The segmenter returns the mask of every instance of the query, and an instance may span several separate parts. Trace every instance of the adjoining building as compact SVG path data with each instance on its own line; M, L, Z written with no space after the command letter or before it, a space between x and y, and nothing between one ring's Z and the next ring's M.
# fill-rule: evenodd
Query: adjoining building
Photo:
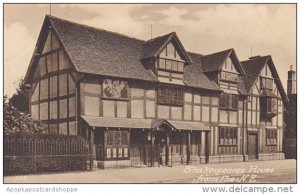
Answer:
M188 52L175 32L148 40L141 40L116 33L79 24L50 16L46 16L25 78L26 83L31 84L30 103L32 117L43 121L48 124L48 133L83 136L89 140L95 160L100 168L113 168L133 166L148 166L232 162L241 161L283 159L282 145L283 133L283 103L287 98L271 56L253 57L246 61L239 61L234 49L204 55Z
M286 125L285 128L283 140L283 148L286 158L291 159L296 159L297 157L297 101L296 80L296 71L294 70L292 65L288 73L287 88L287 92L288 100L285 105L285 109L284 120Z

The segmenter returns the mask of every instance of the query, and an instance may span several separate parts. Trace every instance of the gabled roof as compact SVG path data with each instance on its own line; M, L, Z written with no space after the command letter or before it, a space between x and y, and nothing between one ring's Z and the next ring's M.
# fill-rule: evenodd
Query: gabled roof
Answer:
M150 69L146 69L140 62L140 52L143 48L144 41L108 31L94 28L67 21L53 17L48 16L53 26L66 51L70 57L77 70L77 71L87 73L121 77L152 81L157 81L157 79Z
M49 27L50 25L64 49L72 64L77 72L98 75L110 76L154 82L158 82L157 78L149 67L144 66L141 60L141 56L147 52L150 57L150 53L159 54L164 47L169 41L174 40L180 47L188 60L192 63L192 61L175 33L168 34L161 37L155 38L151 41L147 41L141 40L116 33L72 22L51 16L46 15L36 46L36 47L27 72L25 79L26 82L30 82L33 76L32 75L37 65L39 59L38 55L41 54L49 31ZM219 90L218 87L211 83L203 74L201 70L201 66L191 65L187 65L184 71L186 80L184 80L187 86L213 90ZM147 49L148 46L152 48ZM155 43L156 41L161 43Z
M240 62L245 72L245 76L242 77L243 85L247 94L249 93L253 86L256 80L266 63L267 63L269 56L263 56L265 57L261 57L248 60Z
M175 33L176 32L174 32L161 36L157 37L151 40L146 41L144 44L142 53L141 58L141 59L145 59L148 58L153 57L159 54L160 52L167 44L173 37Z
M231 49L229 49L215 53L210 54L202 56L201 60L202 64L203 72L207 72L214 71L219 69L226 59L230 54L231 53Z
M203 72L209 72L219 70L222 66L227 58L231 55L233 55L233 58L237 69L243 76L244 72L240 64L236 54L233 48L207 55L202 56L202 58L201 59Z
M241 79L242 83L241 84L244 88L246 93L249 94L249 93L254 85L256 80L260 74L260 73L264 67L264 66L268 64L271 72L273 76L275 84L277 85L278 90L283 98L287 101L287 97L283 87L282 82L281 82L277 71L274 64L271 55L266 55L268 56L257 57L244 61L240 62L245 72L245 77L244 75Z
M177 32L172 32L163 36L157 37L144 43L144 45L141 57L142 60L145 59L153 57L157 57L163 50L167 45L169 43L172 41L176 44L178 45L179 51L182 55L185 60L190 64L192 63L192 61L187 54L187 53L181 42L178 37L176 33Z
M222 91L219 87L215 82L210 80L206 77L202 71L201 58L202 55L189 52L188 53L189 57L193 60L193 64L189 65L186 66L185 69L184 75L186 84L191 86L194 87L200 87L204 89L206 89L217 90Z

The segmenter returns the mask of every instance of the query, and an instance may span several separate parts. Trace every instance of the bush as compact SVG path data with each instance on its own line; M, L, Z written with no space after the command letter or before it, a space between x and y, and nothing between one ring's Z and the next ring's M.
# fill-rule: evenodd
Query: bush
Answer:
M4 114L3 123L4 133L7 135L11 133L23 132L32 133L39 133L44 132L47 130L47 126L42 123L41 121L33 120L29 115L19 111L14 107L10 105L7 101L7 97L5 95L4 97L3 108Z

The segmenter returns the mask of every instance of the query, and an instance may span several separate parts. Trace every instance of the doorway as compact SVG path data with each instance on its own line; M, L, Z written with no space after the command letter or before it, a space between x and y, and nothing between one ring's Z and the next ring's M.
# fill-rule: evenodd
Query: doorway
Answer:
M249 133L248 136L248 159L250 160L254 160L258 159L258 134L256 133Z
M168 158L166 141L167 141L166 136L166 132L164 131L159 131L161 132L156 132L155 137L155 161L160 165L164 166L168 164Z

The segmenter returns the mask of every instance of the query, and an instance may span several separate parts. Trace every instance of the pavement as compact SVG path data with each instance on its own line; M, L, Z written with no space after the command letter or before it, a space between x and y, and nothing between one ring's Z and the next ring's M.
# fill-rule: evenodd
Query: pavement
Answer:
M296 160L274 160L270 161L260 161L248 162L230 163L187 165L168 167L147 167L137 168L115 169L105 170L99 169L92 171L69 172L63 173L41 174L14 176L8 176L4 177L4 183L228 183L226 184L235 183L296 183Z

